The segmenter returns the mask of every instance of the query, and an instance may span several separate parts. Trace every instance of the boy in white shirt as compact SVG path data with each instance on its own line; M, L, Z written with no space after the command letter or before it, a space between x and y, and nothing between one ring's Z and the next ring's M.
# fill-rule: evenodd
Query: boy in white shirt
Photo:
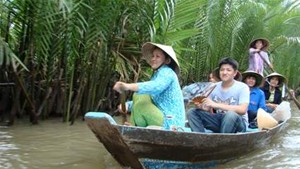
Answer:
M247 110L250 98L250 92L249 87L245 84L241 82L234 80L234 78L238 72L238 65L237 61L231 58L223 58L219 63L219 73L221 81L216 83L216 87L210 95L200 103L195 103L196 108L193 108L188 111L188 120L192 131L197 132L205 132L205 129L208 129L214 132L219 133L228 133L245 132L248 125L248 119Z

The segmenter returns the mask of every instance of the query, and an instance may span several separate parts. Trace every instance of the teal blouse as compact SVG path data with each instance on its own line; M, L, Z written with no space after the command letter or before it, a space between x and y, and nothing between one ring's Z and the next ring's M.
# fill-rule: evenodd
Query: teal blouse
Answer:
M163 126L166 127L174 126L183 127L185 126L185 113L184 102L182 93L178 78L176 74L170 67L164 65L158 69L153 75L150 81L136 83L138 84L138 89L137 94L147 94L151 95L153 103L163 112L164 118L164 122ZM128 102L129 104L129 111L131 108L132 102ZM167 116L172 116L166 120Z

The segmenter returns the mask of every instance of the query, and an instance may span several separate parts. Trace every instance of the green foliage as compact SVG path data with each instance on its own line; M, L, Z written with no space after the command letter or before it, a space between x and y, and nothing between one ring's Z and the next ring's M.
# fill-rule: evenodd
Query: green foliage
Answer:
M228 0L211 1L207 0L118 0L114 1L56 0L15 0L11 1L0 1L1 14L0 19L0 66L12 65L24 86L24 92L35 102L37 114L46 117L52 113L57 113L63 115L65 120L73 120L79 114L83 114L88 111L112 111L118 103L117 94L112 91L113 84L119 80L134 82L148 79L152 73L147 64L141 59L141 45L148 41L172 45L180 62L181 72L180 79L183 85L196 81L206 81L208 73L215 68L222 57L227 56L235 58L240 64L240 71L246 70L248 66L248 50L249 44L254 38L264 37L270 40L270 46L269 51L275 70L283 74L289 79L288 84L295 89L299 85L300 80L295 72L299 72L299 57L300 31L299 33L300 14L298 1L262 0L258 1ZM25 100L21 100L22 107L29 106ZM20 71L28 68L28 72Z
M6 67L12 67L14 71L18 71L18 67L20 67L28 71L27 67L24 65L11 49L7 43L1 38L0 39L0 65L5 69L9 69Z

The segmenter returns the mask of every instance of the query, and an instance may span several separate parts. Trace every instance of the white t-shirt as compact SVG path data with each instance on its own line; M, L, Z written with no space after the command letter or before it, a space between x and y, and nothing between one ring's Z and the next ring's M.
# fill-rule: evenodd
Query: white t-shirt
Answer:
M225 90L223 90L222 86L222 82L218 82L216 85L216 87L210 95L209 97L215 102L220 103L222 103L230 105L237 105L245 103L248 103L249 105L250 99L250 91L248 86L244 83L234 80L234 84L229 88ZM243 116L242 116L246 124L248 124L248 117L247 110ZM217 113L221 113L225 111L221 110L217 110L216 109Z

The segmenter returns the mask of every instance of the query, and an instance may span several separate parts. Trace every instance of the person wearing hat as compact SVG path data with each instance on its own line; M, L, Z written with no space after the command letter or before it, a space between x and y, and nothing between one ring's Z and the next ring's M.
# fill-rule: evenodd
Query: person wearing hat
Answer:
M263 82L263 76L260 74L249 70L242 73L242 81L248 85L250 90L250 102L248 108L248 120L250 125L249 126L250 128L254 128L258 127L256 125L254 126L250 124L255 123L254 121L256 118L258 109L261 108L265 110L267 110L265 101L265 97L264 93L259 87Z
M274 72L266 76L266 82L262 89L265 95L266 100L267 112L271 113L272 111L276 109L277 106L281 103L282 99L282 93L280 89L280 88L283 84L285 81L285 77L282 75L276 72Z
M266 62L272 69L273 67L273 66L270 61L269 58L267 51L267 50L269 46L269 42L268 40L263 38L258 38L260 39L256 39L251 42L249 48L249 65L248 70L251 70L263 75L264 67L264 62Z
M205 129L207 129L217 133L231 133L242 132L246 131L248 124L248 119L247 110L250 99L250 92L248 86L244 83L235 80L234 78L238 72L238 65L237 61L231 58L227 57L222 59L219 63L219 74L221 81L216 83L215 82L216 86L209 96L199 103L200 102L194 102L196 107L189 109L187 114L189 126L193 132L205 132Z
M171 126L184 127L185 123L185 113L183 97L177 74L179 73L179 63L176 57L176 54L171 46L148 42L142 46L142 53L143 57L151 67L154 72L150 80L145 82L131 83L127 83L119 81L115 83L113 89L120 93L127 91L133 91L137 94L146 94L150 95L153 103L162 111L164 119L163 122L163 127L168 128ZM132 101L126 103L126 106L129 111L132 109ZM145 118L151 118L150 116ZM139 113L144 113L142 112L136 112ZM168 120L165 118L168 117Z

